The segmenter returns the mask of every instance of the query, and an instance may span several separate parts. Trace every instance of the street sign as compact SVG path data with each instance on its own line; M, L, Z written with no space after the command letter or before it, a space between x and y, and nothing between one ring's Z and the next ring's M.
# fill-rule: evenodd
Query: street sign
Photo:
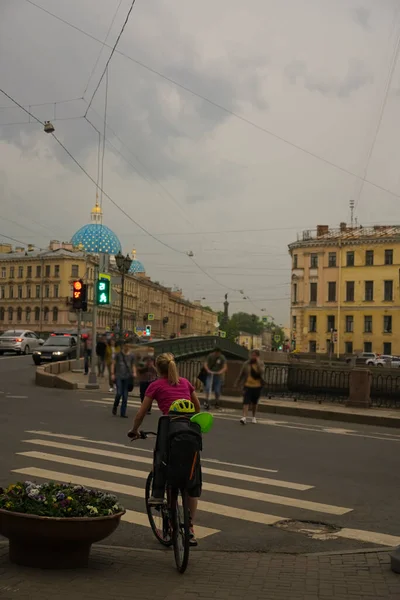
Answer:
M281 339L280 335L275 335L274 337L274 341L277 343L278 343L282 340Z
M267 316L263 316L262 318L262 322L265 324L269 323L268 322L268 318Z
M150 321L154 320L154 315L153 313L149 313L148 316L148 320Z
M99 279L106 279L110 281L111 281L111 276L108 274L100 272L99 275Z
M108 273L109 270L110 256L108 253L99 253L99 271L103 273Z
M221 338L226 338L226 331L223 331L221 329L219 333Z
M145 327L140 326L136 326L135 329L135 333L138 335L143 335L143 334L145 331Z

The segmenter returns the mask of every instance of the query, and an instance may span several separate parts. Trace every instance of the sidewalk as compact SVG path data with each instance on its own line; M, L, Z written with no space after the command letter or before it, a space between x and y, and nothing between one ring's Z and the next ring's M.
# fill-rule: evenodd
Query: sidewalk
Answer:
M361 600L368 598L375 600L398 600L400 596L400 577L391 572L389 565L389 553L385 551L368 551L340 554L296 555L227 553L192 551L187 572L183 576L178 574L175 569L172 550L139 550L106 546L95 546L92 552L92 559L88 569L68 571L42 571L19 567L9 563L6 544L0 544L0 596L2 600L54 600L91 600L131 600L135 598L143 600Z
M340 421L350 423L400 428L400 410L379 408L359 409L350 408L342 404L336 404L328 401L322 404L317 402L301 400L297 402L293 399L275 397L271 399L262 398L259 405L259 412L326 420L333 421ZM67 372L58 376L76 386L76 390L84 390L88 378L82 373ZM242 405L241 397L223 396L220 403L222 407L240 410ZM108 379L103 377L99 382L100 388L98 393L109 394ZM137 387L132 395L136 395Z

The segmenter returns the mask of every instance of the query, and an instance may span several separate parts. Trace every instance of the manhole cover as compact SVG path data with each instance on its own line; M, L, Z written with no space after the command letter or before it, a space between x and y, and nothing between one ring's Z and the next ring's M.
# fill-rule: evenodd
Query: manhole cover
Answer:
M335 526L330 524L312 521L286 520L276 522L275 527L285 531L302 534L314 539L323 540L334 539L341 528Z

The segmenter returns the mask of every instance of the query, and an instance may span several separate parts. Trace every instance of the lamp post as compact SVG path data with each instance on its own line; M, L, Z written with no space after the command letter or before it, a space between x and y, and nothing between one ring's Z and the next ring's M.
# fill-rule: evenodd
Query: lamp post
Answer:
M116 264L118 269L121 274L121 288L120 311L120 322L119 324L120 334L122 337L123 327L123 322L124 300L124 292L125 276L128 272L132 263L132 259L128 254L124 257L120 250L115 257Z

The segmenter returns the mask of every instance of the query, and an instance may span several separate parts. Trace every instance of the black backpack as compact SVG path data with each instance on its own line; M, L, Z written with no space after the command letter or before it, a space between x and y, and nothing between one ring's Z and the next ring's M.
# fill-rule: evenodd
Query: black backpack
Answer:
M198 467L200 460L200 453L202 449L202 439L200 425L191 422L187 417L172 417L169 424L168 442L167 446L168 450L167 463L167 484L173 487L188 488L196 485L198 476Z

